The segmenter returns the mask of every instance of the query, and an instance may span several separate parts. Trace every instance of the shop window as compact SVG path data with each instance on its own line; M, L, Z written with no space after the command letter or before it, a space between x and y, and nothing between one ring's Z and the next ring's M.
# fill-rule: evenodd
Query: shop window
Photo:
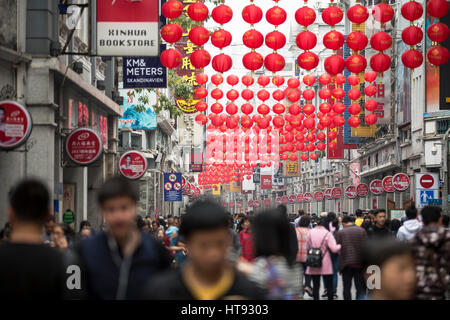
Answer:
M131 147L134 148L141 148L142 144L142 137L141 135L133 134L131 136Z

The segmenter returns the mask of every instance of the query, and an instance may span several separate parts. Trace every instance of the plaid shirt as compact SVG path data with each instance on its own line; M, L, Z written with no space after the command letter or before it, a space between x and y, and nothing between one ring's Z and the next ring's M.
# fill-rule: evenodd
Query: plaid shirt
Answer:
M297 237L298 243L298 250L296 262L304 262L306 261L307 253L306 243L309 230L308 228L297 227L296 230Z
M255 260L252 237L251 233L247 230L245 229L240 232L239 237L240 242L241 246L241 256L248 261L251 262Z

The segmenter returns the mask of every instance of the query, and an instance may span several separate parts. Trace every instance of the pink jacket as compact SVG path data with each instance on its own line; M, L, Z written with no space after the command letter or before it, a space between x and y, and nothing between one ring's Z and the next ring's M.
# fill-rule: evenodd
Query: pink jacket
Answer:
M322 254L322 268L317 268L307 267L306 274L313 275L328 275L333 274L332 262L329 251L330 249L333 253L337 253L341 250L341 245L336 243L334 236L323 226L317 226L309 232L306 245L307 249L319 247L323 240L322 248L321 246ZM327 240L323 241L324 237Z

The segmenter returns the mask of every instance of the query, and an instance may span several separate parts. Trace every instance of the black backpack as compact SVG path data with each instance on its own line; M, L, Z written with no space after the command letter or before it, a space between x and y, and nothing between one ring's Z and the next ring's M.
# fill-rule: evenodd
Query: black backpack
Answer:
M307 253L306 264L308 266L314 268L318 268L322 267L322 261L323 255L321 249L323 244L327 237L328 233L324 236L324 237L319 247L317 248L310 248Z

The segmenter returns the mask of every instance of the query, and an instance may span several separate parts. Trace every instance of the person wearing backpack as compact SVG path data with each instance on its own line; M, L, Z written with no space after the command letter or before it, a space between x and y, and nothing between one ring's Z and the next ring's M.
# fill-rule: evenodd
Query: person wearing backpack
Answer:
M326 217L322 217L319 221L318 225L311 230L308 234L306 248L307 246L307 256L306 263L307 267L306 274L311 276L313 283L313 294L314 300L319 300L320 282L321 275L324 278L328 300L333 300L333 269L330 252L339 253L342 245L337 244L334 237L326 227L329 222Z

